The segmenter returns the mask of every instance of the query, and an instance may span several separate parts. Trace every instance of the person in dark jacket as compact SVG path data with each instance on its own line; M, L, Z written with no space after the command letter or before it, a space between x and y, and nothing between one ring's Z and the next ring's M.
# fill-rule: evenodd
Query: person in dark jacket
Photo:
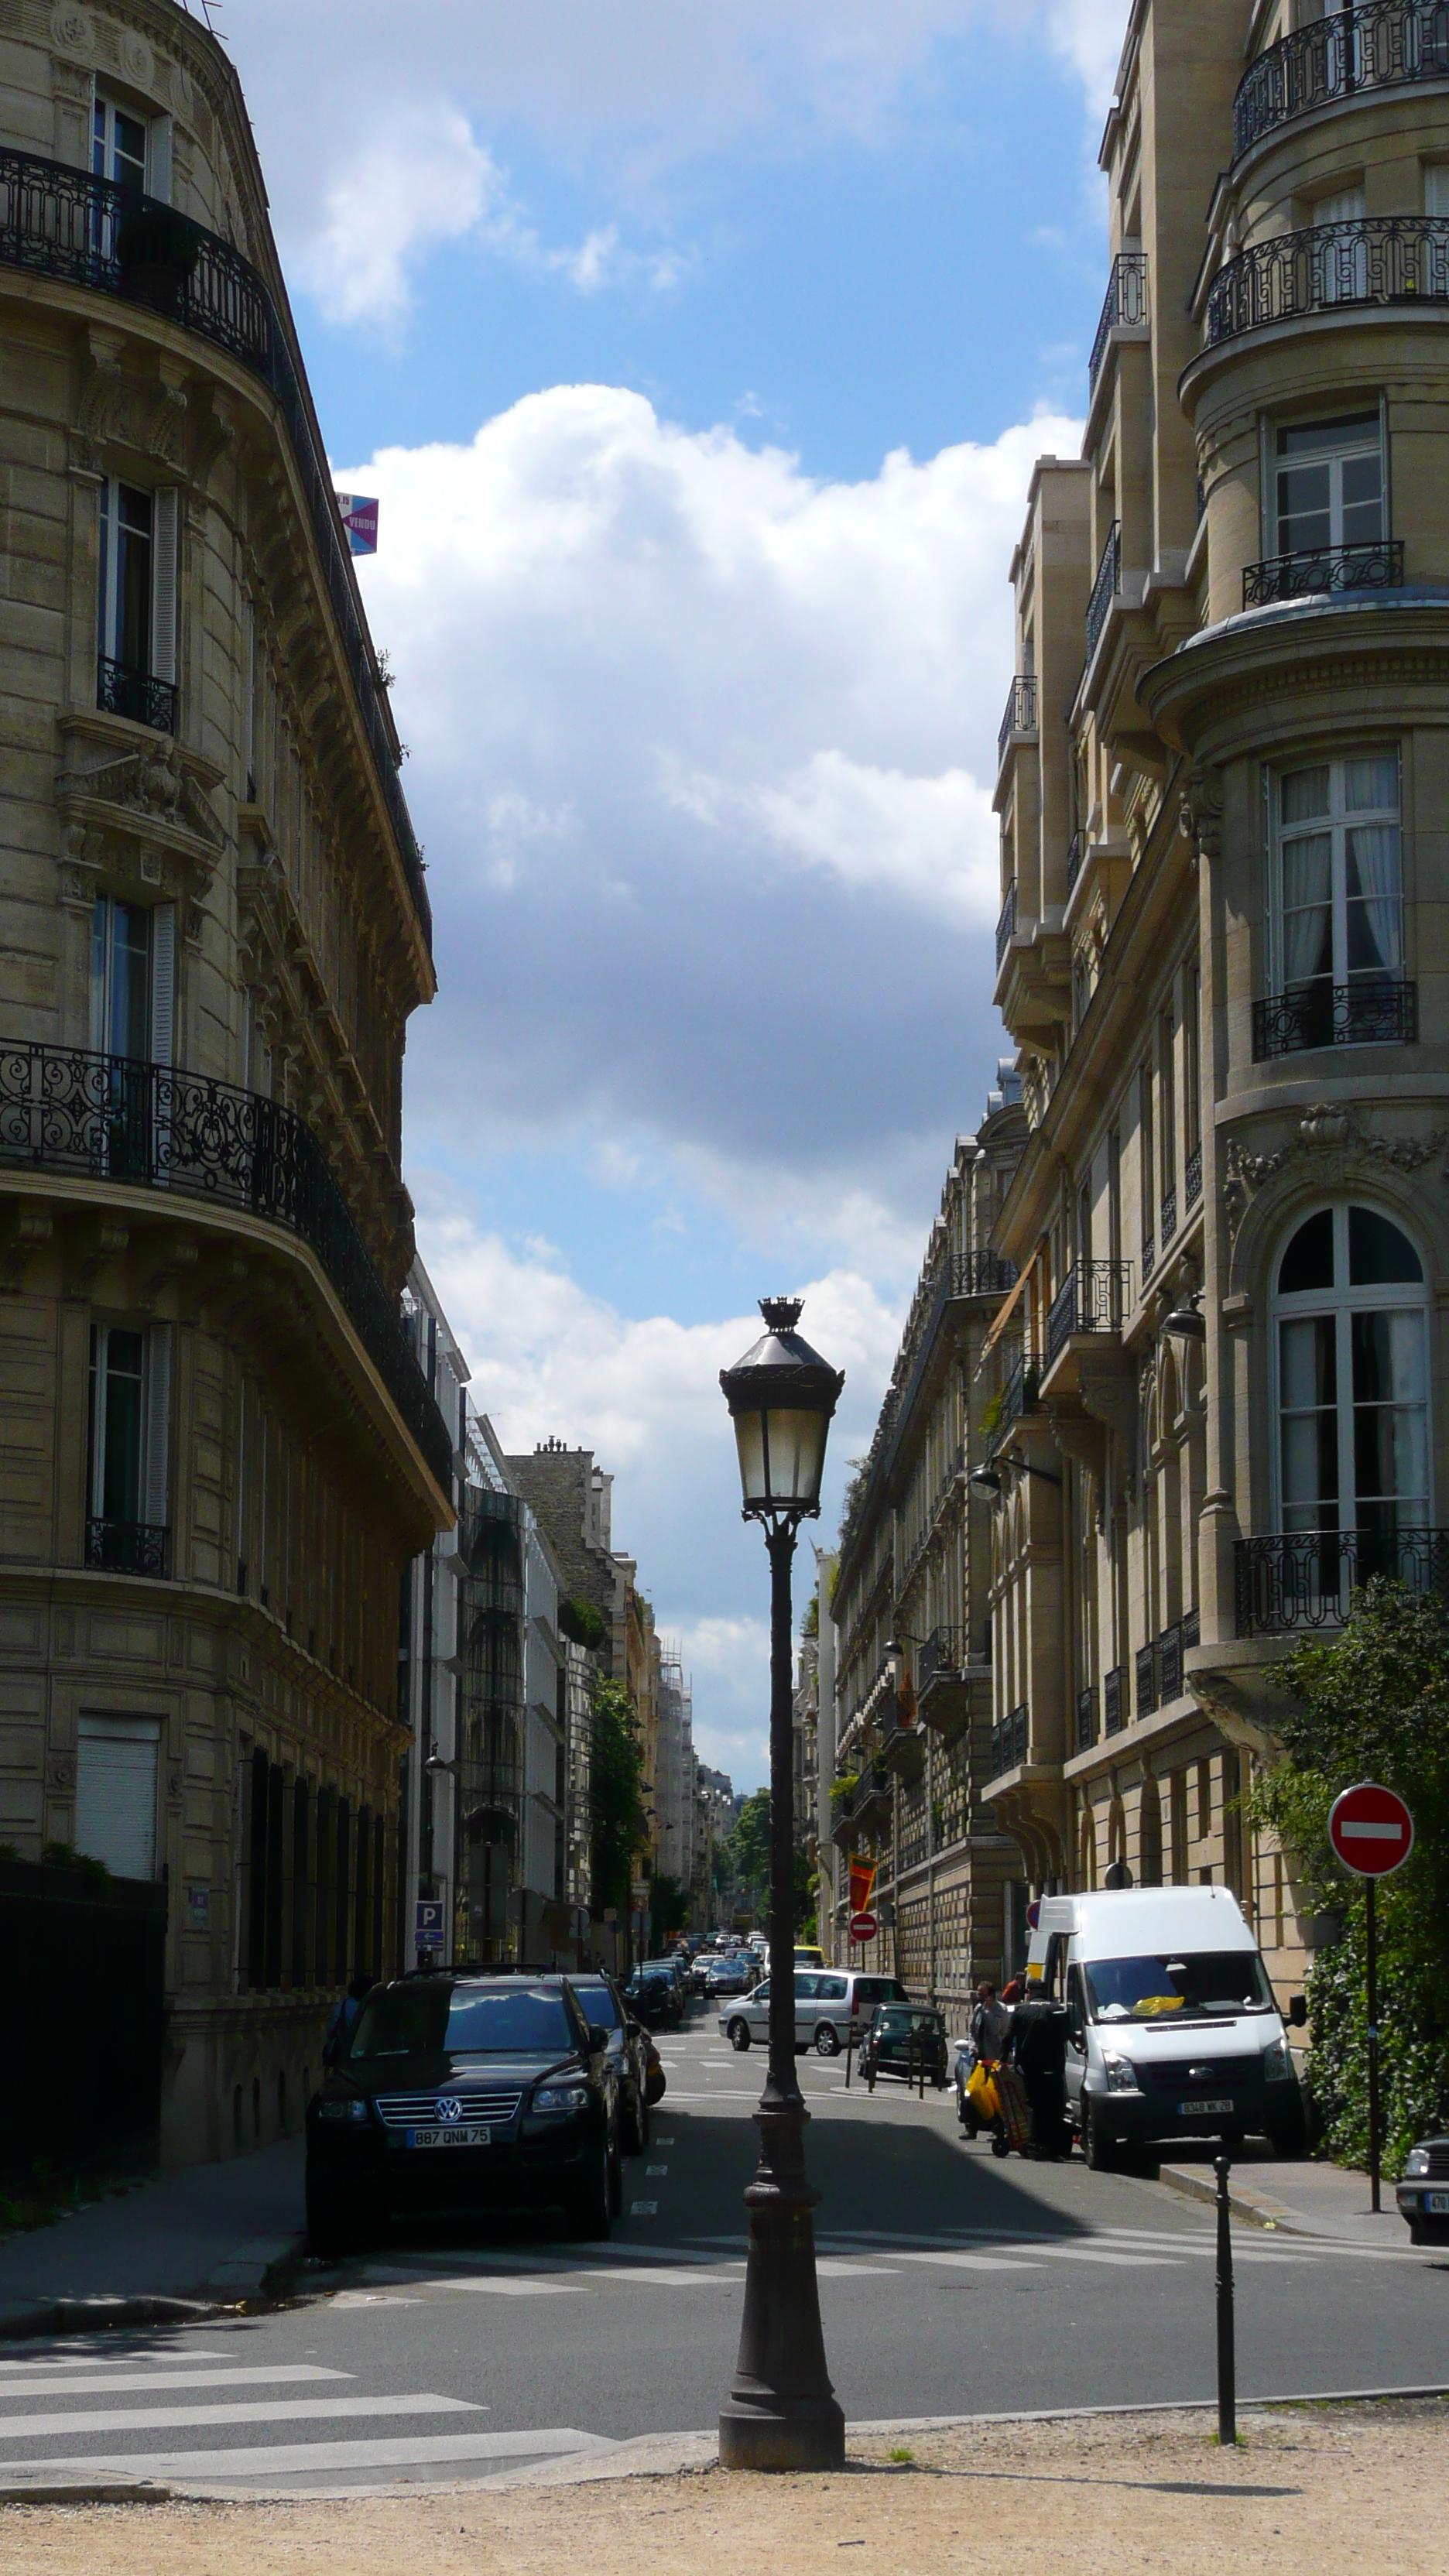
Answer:
M345 1995L336 2006L327 2026L323 2049L324 2063L331 2066L345 2053L360 2014L362 2002L377 1980L369 1975L361 1974L352 1978Z
M983 1980L977 1987L977 2001L970 2019L970 2036L978 2058L992 2065L1001 2059L1011 2029L1011 2010L998 1996L995 1984Z
M1021 2075L1030 2111L1032 2157L1042 2160L1058 2160L1064 2153L1067 2145L1065 2063L1069 2022L1065 2007L1036 1989L1014 2007L1007 2057Z

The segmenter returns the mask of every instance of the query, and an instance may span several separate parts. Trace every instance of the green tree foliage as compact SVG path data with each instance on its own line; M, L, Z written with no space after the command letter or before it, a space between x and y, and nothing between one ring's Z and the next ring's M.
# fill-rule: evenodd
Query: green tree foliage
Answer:
M659 1955L671 1934L688 1928L691 1920L691 1903L688 1891L676 1878L657 1873L650 1883L650 1955Z
M602 1614L594 1604L575 1596L560 1601L558 1613L558 1627L564 1637L582 1648L596 1652L601 1651L608 1642L608 1626Z
M1309 1978L1312 2090L1332 2155L1359 2164L1368 2153L1364 1883L1340 1869L1327 1838L1328 1811L1341 1790L1367 1778L1399 1790L1415 1815L1416 1845L1408 1863L1378 1888L1380 2058L1387 2171L1398 2173L1415 2138L1449 2126L1449 1613L1438 1599L1377 1578L1357 1597L1351 1617L1336 1638L1301 1643L1280 1670L1296 1704L1278 1725L1286 1760L1256 1781L1248 1803L1252 1820L1273 1827L1292 1854L1306 1905L1342 1919L1342 1938L1319 1951Z
M818 1584L816 1590L812 1594L802 1619L801 1632L802 1637L808 1640L818 1638L820 1603Z
M745 1799L728 1844L742 1896L750 1897L753 1911L763 1920L768 1906L769 1874L770 1792L763 1787ZM805 1850L797 1843L794 1854L793 1920L797 1935L814 1916L815 1882Z
M642 1760L634 1711L622 1683L606 1678L596 1686L593 1702L592 1829L591 1857L593 1902L596 1909L615 1907L624 1912L630 1906L635 1854L646 1836L642 1794Z

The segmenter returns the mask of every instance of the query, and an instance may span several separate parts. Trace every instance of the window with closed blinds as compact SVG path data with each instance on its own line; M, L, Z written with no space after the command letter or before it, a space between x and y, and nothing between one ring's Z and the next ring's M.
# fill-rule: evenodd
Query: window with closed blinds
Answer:
M156 1875L157 1794L160 1720L142 1717L84 1716L79 1719L75 1824L75 1849L104 1863L114 1877L151 1881Z

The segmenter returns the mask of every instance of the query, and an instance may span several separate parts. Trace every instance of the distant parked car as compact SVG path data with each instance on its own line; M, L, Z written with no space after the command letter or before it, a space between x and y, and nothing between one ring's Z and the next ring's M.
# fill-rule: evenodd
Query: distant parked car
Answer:
M624 1990L625 2001L632 2012L650 2031L678 2029L683 2019L683 2004L676 1982L666 1970L647 1967L635 1970Z
M880 2003L905 1996L897 1979L842 1970L795 1971L795 2042L797 2049L814 2048L820 2056L835 2056L853 2039L858 2045ZM724 2005L719 2016L719 2028L738 2052L768 2040L770 1983L767 1979L743 2000Z
M861 2049L861 2073L872 2092L877 2080L886 2074L913 2083L923 2075L939 2090L948 2084L948 2046L944 2017L935 2007L895 2002L879 2006Z
M1408 2226L1411 2244L1422 2245L1449 2243L1449 2137L1439 2135L1422 2140L1410 2150L1402 2179L1395 2188L1398 2207Z
M615 2070L617 2089L616 2120L619 2148L624 2155L638 2155L647 2149L649 2138L649 2102L647 2088L649 2038L639 2021L632 2016L614 1979L603 1971L569 1972L568 1980L590 2024L607 2029L610 2035L609 2051Z

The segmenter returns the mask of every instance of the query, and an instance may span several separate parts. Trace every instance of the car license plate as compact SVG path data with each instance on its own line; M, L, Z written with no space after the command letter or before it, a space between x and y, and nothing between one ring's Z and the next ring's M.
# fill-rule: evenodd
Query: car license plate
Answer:
M487 2146L491 2133L488 2126L477 2124L460 2124L409 2129L406 2133L407 2148L438 2149Z
M1424 2207L1427 2214L1436 2215L1449 2215L1449 2192L1437 2191L1424 2194Z
M1180 2102L1178 2106L1178 2117L1191 2117L1202 2115L1224 2116L1232 2114L1236 2107L1231 2099L1206 2099L1198 2101Z

